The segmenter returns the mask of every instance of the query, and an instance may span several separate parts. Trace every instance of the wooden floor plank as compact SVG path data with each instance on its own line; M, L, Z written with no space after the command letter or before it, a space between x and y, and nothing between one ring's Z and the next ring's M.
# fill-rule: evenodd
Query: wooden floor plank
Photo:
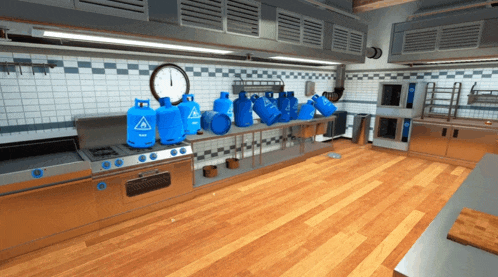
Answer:
M407 217L373 250L348 276L370 276L398 244L410 231L420 220L424 215L424 213L414 210Z
M374 150L368 145L362 147L343 139L334 142L334 152L341 154L342 159L331 159L326 153L295 164L146 215L124 222L0 263L0 276L194 276L237 276L241 277L264 276L392 276L393 269L469 174L470 169L389 152Z

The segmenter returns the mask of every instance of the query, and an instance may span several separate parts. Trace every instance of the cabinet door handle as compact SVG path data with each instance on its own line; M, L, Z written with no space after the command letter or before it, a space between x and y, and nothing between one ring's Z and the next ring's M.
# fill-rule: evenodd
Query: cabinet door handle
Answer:
M442 132L442 136L445 137L446 137L447 132L447 128L443 128Z
M453 134L453 138L457 138L458 136L458 134L459 130L457 129L455 129Z

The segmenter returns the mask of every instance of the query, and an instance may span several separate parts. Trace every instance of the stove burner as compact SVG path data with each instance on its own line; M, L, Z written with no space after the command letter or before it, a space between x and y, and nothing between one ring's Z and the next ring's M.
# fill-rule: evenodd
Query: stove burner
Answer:
M129 150L133 152L138 153L147 152L152 150L152 148L134 148L130 146L127 144L123 144L124 147Z
M115 156L119 155L117 152L110 147L101 147L99 148L95 148L87 150L93 155L93 156L97 158L101 158L109 156Z

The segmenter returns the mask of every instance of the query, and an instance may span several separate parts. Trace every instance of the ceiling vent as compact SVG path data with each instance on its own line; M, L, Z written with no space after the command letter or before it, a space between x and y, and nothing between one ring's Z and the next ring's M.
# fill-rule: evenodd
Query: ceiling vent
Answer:
M474 22L454 25L442 26L441 31L440 40L438 44L438 49L441 50L464 49L465 48L477 48L480 40L483 22L482 21L478 22Z
M204 28L223 31L223 5L222 0L180 0L180 15L179 13L180 24L184 26L188 26L200 28Z
M301 17L300 15L284 11L278 9L277 14L277 36L279 41L290 42L290 43L301 44Z
M248 35L255 36L259 36L261 3L260 2L243 0L226 0L227 4L227 8L226 12L227 18L227 32Z
M331 49L337 51L349 53L354 54L362 54L363 47L364 41L364 34L338 25L334 25L333 29L332 44Z
M75 0L74 4L76 9L87 11L115 16L141 20L148 21L148 4L147 0L80 0Z
M305 17L304 19L303 17L303 44L319 48L323 48L323 38L324 22L320 20L317 20Z
M405 32L405 35L403 48L403 52L420 52L435 51L436 49L437 38L438 30L437 28L431 28L429 29L415 30L413 31Z

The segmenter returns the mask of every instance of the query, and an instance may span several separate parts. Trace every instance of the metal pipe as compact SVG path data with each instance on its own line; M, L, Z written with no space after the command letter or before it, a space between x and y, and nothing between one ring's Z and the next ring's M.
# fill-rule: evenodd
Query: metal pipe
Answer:
M242 143L241 150L242 154L241 152L242 156L242 159L244 159L244 147L245 147L244 143L245 145L244 140L244 134L242 134Z
M195 154L194 149L194 142L191 142L192 154L192 167L193 177L192 175L193 181L193 185L195 185L195 161L194 152Z
M234 158L237 158L237 136L234 136L235 140L234 144L235 146Z
M255 160L254 141L255 140L254 137L254 131L252 134L252 166L254 169L255 165Z

